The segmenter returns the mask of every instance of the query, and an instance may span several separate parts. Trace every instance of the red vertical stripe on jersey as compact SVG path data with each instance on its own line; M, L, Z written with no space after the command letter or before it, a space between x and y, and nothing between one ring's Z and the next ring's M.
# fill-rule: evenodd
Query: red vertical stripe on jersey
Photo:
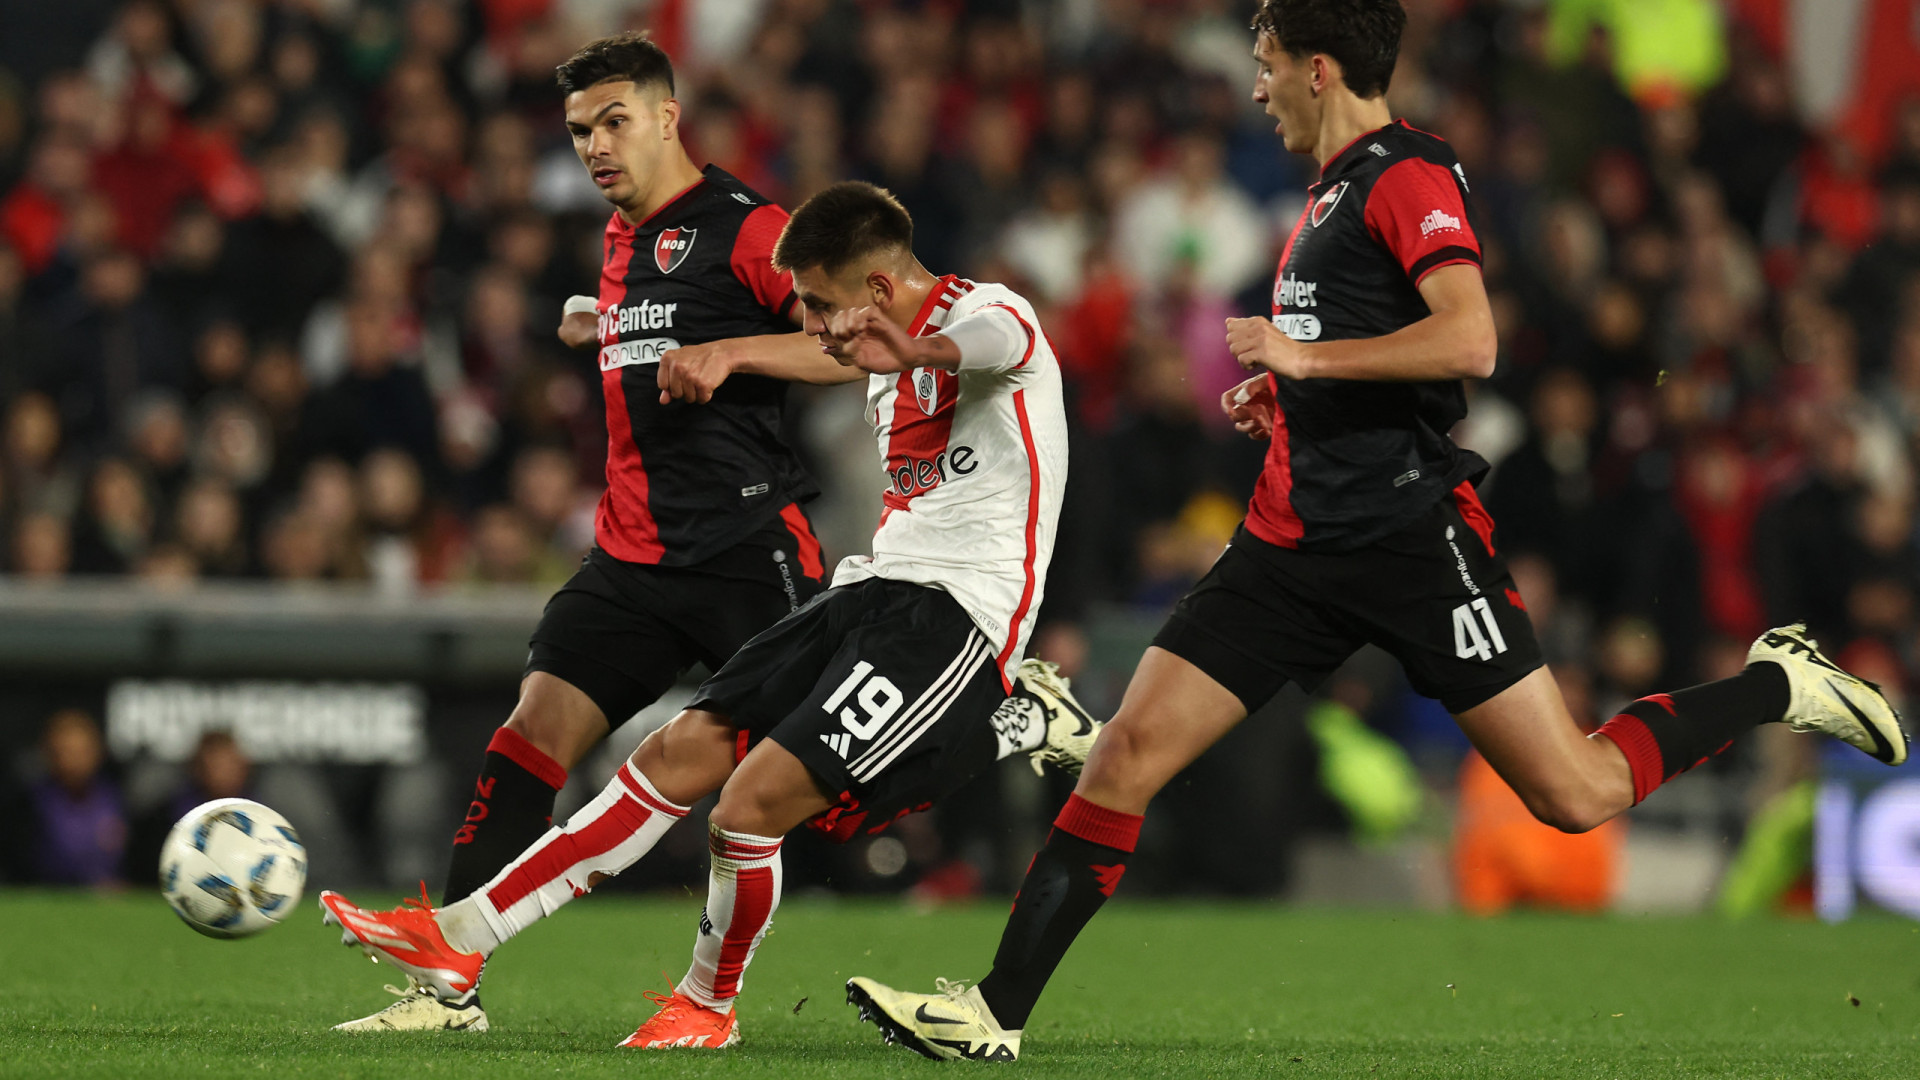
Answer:
M781 510L780 515L797 544L802 574L819 581L824 575L821 546L811 529L810 522L797 503L790 503Z
M658 537L658 527L647 505L649 482L644 463L634 440L623 377L627 367L602 372L610 450L606 468L608 487L601 499L596 516L596 543L609 554L623 561L654 564L665 554ZM626 298L628 277L634 252L632 229L615 232L603 268L599 306L602 314L618 310ZM608 334L600 341L603 348L614 339Z
M1269 451L1245 520L1246 527L1256 537L1282 547L1296 547L1304 531L1303 524L1290 501L1292 482L1288 425L1284 407L1279 404L1278 378L1269 374L1268 378L1275 394L1276 404ZM1274 316L1282 314L1280 283L1286 274L1292 250L1316 203L1311 194L1284 247L1276 272L1272 309Z
M740 869L736 878L736 892L731 919L725 933L715 973L713 993L716 997L725 998L737 995L742 975L755 938L770 916L773 902L773 868L763 866Z
M1011 694L1011 681L1006 672L1006 666L1019 640L1020 629L1029 610L1037 584L1035 570L1037 555L1037 537L1041 496L1041 482L1040 471L1023 390L1013 392L1012 398L1021 433L1024 449L1028 459L1030 485L1025 532L1024 584L1022 594L1008 629L1005 643L997 660L1003 685Z
M943 461L951 438L959 380L953 373L931 368L905 370L897 376L887 452L888 487L883 496L884 509L907 509L913 498L938 485ZM916 385L920 373L931 374L935 400L932 412L927 412Z
M927 368L905 370L895 379L893 412L889 425L887 460L889 485L883 496L882 527L892 510L907 508L912 498L937 485L950 439L958 390L958 374L939 369ZM935 315L948 310L956 299L972 289L972 284L948 275L941 278L918 310L907 331L914 338L937 330L929 325ZM934 407L929 413L916 390L916 375L923 370L933 377Z
M622 797L599 817L576 832L560 832L538 845L530 858L484 895L496 912L505 912L546 884L559 878L571 867L614 848L638 832L652 816L652 812L633 799ZM584 881L574 883L576 889L584 890L589 884Z

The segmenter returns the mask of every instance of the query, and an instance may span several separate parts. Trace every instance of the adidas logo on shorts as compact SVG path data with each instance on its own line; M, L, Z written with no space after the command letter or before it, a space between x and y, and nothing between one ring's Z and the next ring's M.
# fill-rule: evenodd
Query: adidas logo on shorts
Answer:
M852 736L845 731L821 735L821 740L839 756L844 760L848 756L851 746Z

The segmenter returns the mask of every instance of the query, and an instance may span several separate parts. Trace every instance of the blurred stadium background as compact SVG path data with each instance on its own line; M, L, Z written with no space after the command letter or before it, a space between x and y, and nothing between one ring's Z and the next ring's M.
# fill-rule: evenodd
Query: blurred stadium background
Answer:
M588 544L606 444L597 378L552 335L565 296L591 290L607 211L568 148L551 68L590 36L644 26L675 56L690 148L789 206L841 177L884 183L915 213L921 258L934 270L1011 283L1035 301L1068 371L1072 480L1037 651L1061 663L1095 712L1109 712L1160 616L1214 557L1243 511L1264 448L1236 438L1214 402L1240 375L1220 339L1223 316L1267 313L1273 266L1309 176L1250 102L1250 0L0 0L0 800L0 880L144 890L166 825L202 798L242 792L281 808L305 833L322 886L436 884L487 734L508 715L533 620ZM1728 675L1758 629L1803 617L1843 663L1899 692L1916 674L1916 435L1920 435L1920 6L1909 0L1408 0L1410 23L1390 96L1396 114L1453 142L1479 203L1502 356L1456 437L1497 464L1483 491L1575 715L1596 722L1639 693ZM1157 802L1128 890L1501 910L1514 903L1593 909L1850 910L1855 897L1920 914L1913 781L1839 773L1811 743L1767 731L1598 833L1568 839L1535 826L1439 711L1379 655L1360 655L1319 700L1290 692L1196 765ZM1066 789L1012 763L951 803L848 848L789 844L788 886L953 897L1009 892ZM863 549L881 489L857 392L795 388L792 429L828 492L814 510L830 556ZM701 835L688 829L616 886L674 889L703 880ZM634 719L573 779L560 812L580 804L674 700Z

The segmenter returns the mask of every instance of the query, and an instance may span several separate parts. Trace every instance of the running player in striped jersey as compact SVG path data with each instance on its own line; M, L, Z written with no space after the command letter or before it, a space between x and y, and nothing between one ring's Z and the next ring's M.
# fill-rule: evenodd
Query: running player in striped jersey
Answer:
M782 836L804 822L839 839L878 832L908 812L924 809L999 759L1022 751L1077 773L1098 730L1047 666L1023 660L1041 601L1066 477L1067 447L1059 365L1028 302L1005 287L934 276L911 255L912 221L893 196L868 184L830 186L796 211L774 250L773 264L792 274L809 331L838 363L868 374L868 414L888 473L872 554L842 561L831 589L747 643L699 689L689 708L647 738L598 797L469 896L440 910L363 911L333 892L321 895L328 922L342 925L345 941L397 966L441 998L456 999L473 986L488 955L507 939L640 858L695 801L719 790L709 824L711 879L688 973L623 1046L718 1048L740 1039L733 1007L744 972L780 901Z

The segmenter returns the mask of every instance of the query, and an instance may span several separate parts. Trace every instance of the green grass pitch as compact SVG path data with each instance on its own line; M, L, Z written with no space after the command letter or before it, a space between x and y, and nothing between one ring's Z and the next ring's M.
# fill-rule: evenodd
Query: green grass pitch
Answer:
M291 922L250 941L207 941L179 925L157 897L0 893L0 1076L358 1077L727 1076L854 1078L950 1075L978 1068L1027 1077L1920 1077L1920 927L1886 918L1830 927L1808 922L1527 916L1488 921L1407 913L1308 911L1272 906L1116 902L1083 935L1027 1030L1022 1061L1009 1067L928 1062L881 1041L843 1002L843 979L857 973L929 989L934 975L979 976L1006 912L1001 902L923 912L885 903L797 899L784 906L749 976L741 1005L744 1046L720 1053L616 1051L613 1046L652 1010L641 994L684 970L698 902L593 897L529 932L494 958L485 994L495 1030L483 1035L340 1036L326 1026L384 1005L393 972L341 947L308 898Z

